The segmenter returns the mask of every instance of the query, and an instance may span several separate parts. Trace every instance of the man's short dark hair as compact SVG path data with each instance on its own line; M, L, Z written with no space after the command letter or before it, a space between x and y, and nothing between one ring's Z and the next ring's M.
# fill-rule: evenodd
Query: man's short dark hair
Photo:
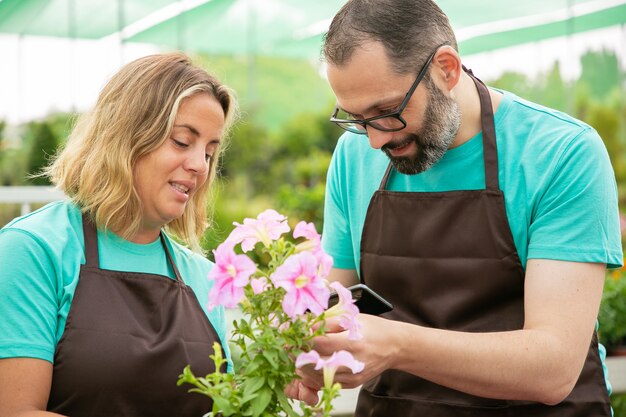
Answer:
M433 0L349 0L335 16L324 39L323 54L328 63L340 66L348 62L356 49L366 42L377 41L382 43L397 73L404 74L415 72L437 46L446 42L457 50L456 38L447 17Z

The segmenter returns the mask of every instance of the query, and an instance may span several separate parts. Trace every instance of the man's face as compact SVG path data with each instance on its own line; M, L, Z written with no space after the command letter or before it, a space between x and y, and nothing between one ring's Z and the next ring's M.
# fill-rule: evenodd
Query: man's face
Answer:
M406 174L415 174L425 171L438 162L452 144L460 127L461 116L457 103L441 91L429 77L425 77L418 86L402 114L408 125L404 129L394 132L383 132L368 126L367 131L370 144L373 148L382 150L390 159L395 168L400 172ZM358 49L347 64L340 66L329 65L327 73L330 84L336 95L338 104L342 109L352 114L353 118L361 119L385 114L398 108L412 84L420 68L416 68L414 74L400 75L394 72L381 43L371 42Z
M461 119L458 104L452 99L444 95L429 78L423 80L427 90L426 107L421 122L409 119L410 115L404 115L408 127L397 133L405 135L387 143L381 148L390 159L394 167L398 172L409 175L418 174L430 168L440 160L453 143L459 128ZM414 152L405 153L397 152L409 148L413 144Z

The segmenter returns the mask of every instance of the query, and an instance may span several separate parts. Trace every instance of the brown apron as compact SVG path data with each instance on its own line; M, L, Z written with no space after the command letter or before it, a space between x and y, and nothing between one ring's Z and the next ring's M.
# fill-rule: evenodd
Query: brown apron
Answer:
M214 371L215 367L209 356L213 353L212 344L220 339L202 309L192 289L183 282L162 235L160 239L176 279L154 274L104 270L99 268L97 233L93 224L83 214L86 264L81 266L79 279L63 334L56 348L51 391L47 409L71 417L200 417L211 410L212 402L209 397L186 392L191 386L176 387L177 379L186 365L190 364L195 374L203 376Z
M391 170L390 164L379 187L370 201L362 234L361 251L361 280L392 303L395 309L383 317L428 327L467 332L495 332L522 329L524 321L524 270L520 262L506 216L504 196L499 187L495 129L491 101L487 87L470 73L479 92L481 111L486 189L439 192L393 192L385 189ZM498 400L478 397L439 385L402 371L389 370L365 384L359 395L356 416L398 417L413 416L435 417L464 416L506 416L611 417L609 401L594 333L582 373L572 393L560 404L553 406L532 402Z

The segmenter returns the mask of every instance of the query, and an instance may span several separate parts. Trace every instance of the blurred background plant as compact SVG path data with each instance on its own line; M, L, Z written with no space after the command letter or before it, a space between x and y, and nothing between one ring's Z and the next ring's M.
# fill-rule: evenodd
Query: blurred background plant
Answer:
M604 345L607 350L607 355L612 356L626 356L626 267L621 269L608 272L605 282L604 290L598 318L599 326L598 334L600 343ZM615 417L626 417L626 393L618 393L611 395L611 403ZM609 374L609 380L611 380L611 374Z
M598 318L599 324L599 340L607 349L609 355L614 354L626 355L626 279L624 276L624 268L608 272L605 283L603 296Z
M243 102L243 118L234 130L222 164L220 181L217 185L214 226L205 236L204 243L207 249L214 248L232 229L232 222L243 217L248 217L268 207L275 207L288 215L290 219L312 221L321 229L326 170L335 144L342 131L328 121L334 102L331 91L312 65L302 62L280 58L264 57L256 62L268 75L258 80L254 99ZM492 86L511 91L525 98L569 113L589 123L600 133L608 149L616 175L621 206L626 208L626 103L624 87L626 73L621 70L615 53L607 51L585 53L581 59L582 73L578 80L564 81L557 62L549 71L532 79L520 73L506 72L496 79L486 81ZM42 179L29 179L28 175L38 171L65 140L75 118L71 113L54 113L45 118L14 126L9 136L5 122L0 121L0 185L30 185L41 184ZM197 54L195 60L218 75L239 94L245 96L249 87L245 77L246 68L233 57L212 57ZM0 226L19 213L19 207L5 207L0 207Z

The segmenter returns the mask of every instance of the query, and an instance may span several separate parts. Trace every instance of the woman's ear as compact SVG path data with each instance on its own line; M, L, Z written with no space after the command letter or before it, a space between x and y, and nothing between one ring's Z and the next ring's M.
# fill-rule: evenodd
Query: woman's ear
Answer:
M440 87L444 87L450 92L458 83L460 79L462 70L462 66L460 57L455 49L450 46L446 45L439 49L433 59L433 69L436 75L436 78L441 81Z

